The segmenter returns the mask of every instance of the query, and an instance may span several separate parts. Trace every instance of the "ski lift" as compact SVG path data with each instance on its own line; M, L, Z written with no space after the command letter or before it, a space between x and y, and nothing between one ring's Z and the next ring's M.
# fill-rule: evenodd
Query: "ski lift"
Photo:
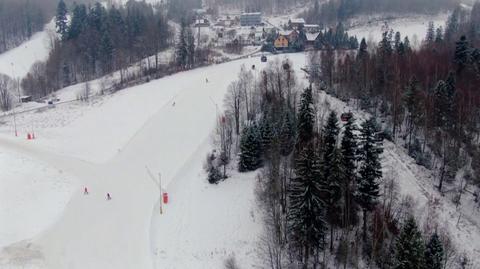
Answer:
M261 62L267 62L267 57L264 55L262 55L261 58Z

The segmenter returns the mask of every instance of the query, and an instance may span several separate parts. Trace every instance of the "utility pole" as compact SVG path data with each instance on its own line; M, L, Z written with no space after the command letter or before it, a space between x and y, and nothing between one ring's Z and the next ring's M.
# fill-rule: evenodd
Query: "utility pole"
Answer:
M17 137L18 135L16 123L16 119L15 104L13 104L13 118L14 126L15 136ZM12 62L11 62L12 70L12 79L15 83L14 63ZM21 103L21 100L19 88L19 81L17 81L17 87L18 97Z
M157 180L153 174L148 167L147 165L146 167L147 173L152 181L159 187L159 196L160 194L159 200L160 214L163 214L163 200L162 202L163 196L161 180L161 173L158 173L158 182Z

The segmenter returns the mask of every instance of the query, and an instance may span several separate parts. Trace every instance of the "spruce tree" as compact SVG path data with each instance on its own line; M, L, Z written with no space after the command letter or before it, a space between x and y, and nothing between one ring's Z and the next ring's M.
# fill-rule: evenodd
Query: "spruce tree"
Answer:
M62 40L66 40L68 32L67 15L67 8L65 2L62 0L60 0L58 4L57 9L55 20L56 24L56 30L58 34L60 34Z
M424 254L425 248L421 233L418 229L414 218L410 216L404 225L400 234L396 242L396 251L394 265L393 269L425 269L425 261Z
M428 24L427 33L425 41L429 45L433 43L435 39L435 27L434 22L430 21Z
M367 220L367 213L373 209L377 202L379 195L379 180L382 176L381 167L379 156L382 152L381 140L379 137L379 132L374 118L371 118L364 122L361 127L360 142L359 158L361 162L361 166L359 170L359 176L357 184L356 200L363 210L363 236L366 240Z
M292 179L289 192L289 209L287 218L288 222L288 233L292 247L298 251L298 253L303 255L302 260L303 268L306 268L310 255L315 249L323 247L323 242L325 230L324 211L324 201L320 198L323 191L320 181L320 171L319 162L313 147L304 147L300 153L296 160L295 171L296 176Z
M339 130L337 114L333 111L329 115L328 119L323 131L323 154L321 170L324 183L326 186L325 199L327 207L327 217L330 224L330 249L333 250L333 235L334 225L337 221L338 214L341 210L338 206L338 202L341 197L341 181L343 177L343 168L342 168L340 151L337 147L337 142Z
M342 181L343 203L343 219L344 227L347 227L354 223L355 219L356 213L355 207L353 203L353 193L352 184L356 178L357 138L355 134L356 128L355 124L355 120L352 113L349 113L345 116L347 117L347 121L344 126L344 130L342 139L341 144L341 161L341 165L344 171Z
M245 127L241 136L240 147L239 172L243 172L253 171L261 166L261 144L259 132L257 125L254 123L250 126Z
M282 124L280 130L279 138L280 140L280 154L285 157L287 156L293 151L295 143L295 128L294 117L290 111L286 110L283 114Z
M298 139L297 143L302 147L311 141L314 135L314 123L315 115L313 103L312 88L311 86L304 90L301 96L300 106L298 114L297 129L298 135Z
M430 238L430 239L426 246L425 255L425 262L426 266L425 269L443 269L443 261L444 251L443 246L441 242L437 233L435 232Z
M188 55L187 34L187 29L186 22L182 21L179 35L177 43L175 49L175 60L177 67L185 68L187 66L188 62Z
M456 41L456 46L454 60L457 66L457 74L460 74L464 69L467 65L469 61L470 49L466 36L463 35L457 43Z

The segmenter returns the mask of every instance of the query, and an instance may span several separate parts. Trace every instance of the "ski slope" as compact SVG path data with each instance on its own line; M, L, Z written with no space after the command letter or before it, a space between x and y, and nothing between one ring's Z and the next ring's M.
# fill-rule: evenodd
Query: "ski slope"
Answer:
M256 245L256 236L261 226L260 218L255 218L254 176L242 175L233 177L229 183L213 186L208 184L202 168L203 161L210 146L210 137L228 85L236 76L242 64L249 66L253 64L262 65L257 57L181 73L122 91L112 96L99 99L98 103L64 106L38 113L23 113L24 120L28 122L31 116L37 124L44 124L36 130L37 141L28 141L23 137L13 138L8 127L0 132L0 149L14 150L63 171L67 171L76 182L76 188L62 215L52 226L32 237L4 249L0 256L0 265L7 268L29 267L39 268L179 268L179 259L198 268L211 268L212 264L218 265L235 250L239 260L252 264L254 260L250 257ZM165 215L158 217L158 190L148 177L144 166L156 172L161 172L163 185L170 194L171 204L167 206ZM66 112L62 124L51 119ZM83 186L89 187L90 195L83 195ZM106 201L106 192L111 193L113 200ZM208 227L217 218L217 226ZM74 115L69 123L68 115Z
M368 41L376 43L381 41L383 33L385 32L385 22L387 25L389 30L393 30L395 34L398 30L401 34L403 40L404 36L408 36L412 46L417 47L421 44L420 43L426 36L429 21L433 22L436 28L441 26L445 30L445 23L448 17L448 14L439 14L430 16L424 15L422 16L398 18L394 19L378 20L373 19L369 22L363 23L348 30L348 35L356 36L360 41L363 37Z
M251 268L259 264L256 259L257 237L261 230L261 218L255 206L255 173L245 174L232 173L232 177L218 185L209 185L202 167L206 154L211 148L210 137L228 85L237 75L243 63L247 68L255 64L258 70L266 66L256 57L183 72L142 85L123 90L111 96L100 97L89 103L74 103L38 112L24 113L18 120L25 130L31 124L35 125L37 140L27 141L23 135L17 138L12 136L10 118L3 119L8 124L0 125L0 157L14 163L18 156L27 156L31 168L41 175L40 180L45 182L46 193L58 195L54 212L35 215L43 225L26 227L25 234L12 239L0 238L0 242L12 243L0 250L0 268L24 268L47 269L73 268L220 268L227 257L234 255L244 268ZM438 223L452 235L452 241L459 251L470 254L474 266L480 266L480 227L466 219L457 225L458 212L453 204L436 194L430 173L416 165L401 148L387 142L382 162L385 174L397 174L401 195L411 195L418 203L415 212L423 224L426 220L422 217L429 201L439 198L442 202L436 207ZM16 184L16 178L22 178L14 170L17 165L5 165L0 171L1 186L13 191L9 198L0 197L0 204L7 202L15 209L22 206L21 199L16 193L24 191L28 184ZM163 187L169 194L170 202L164 209L164 215L159 214L158 189L146 174L146 165L155 173L161 173ZM319 96L338 112L354 109L322 92ZM305 54L290 54L290 58L301 81L304 76L299 69L305 65ZM11 215L1 219L2 230L22 221L21 216ZM58 191L48 186L58 181L65 183L64 189ZM45 208L25 208L24 213L47 212ZM286 55L269 56L269 60L283 59ZM365 119L368 115L357 111L358 118ZM0 216L7 216L7 212L0 206ZM90 195L83 195L83 187L88 187ZM106 193L112 194L112 200L106 201Z
M55 26L54 19L45 26L43 31L35 33L29 40L17 47L0 54L0 72L16 79L25 77L28 72L35 62L39 61L43 61L47 59L51 48L51 36L55 34Z

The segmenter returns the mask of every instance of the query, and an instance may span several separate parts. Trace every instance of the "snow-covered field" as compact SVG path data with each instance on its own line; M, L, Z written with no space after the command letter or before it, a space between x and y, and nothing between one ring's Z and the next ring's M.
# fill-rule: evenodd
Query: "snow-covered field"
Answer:
M445 30L445 23L448 17L448 14L438 14L440 15L428 16L405 17L392 19L384 19L366 18L360 19L358 25L348 30L349 35L354 35L360 40L364 37L367 41L378 42L381 40L383 32L385 31L385 24L395 32L399 31L403 37L408 36L412 45L417 47L426 36L428 24L430 21L434 22L436 28L440 26Z
M15 48L0 54L0 72L16 79L19 78L23 78L28 72L33 64L37 61L43 61L47 59L51 46L51 36L55 34L55 24L53 19L51 22L46 25L43 31L36 33L27 41Z
M29 156L21 155L14 151L9 151L6 147L2 147L0 154L0 171L1 176L0 185L0 195L1 199L0 208L0 248L21 240L30 238L47 228L59 217L70 197L74 182L63 171L56 169L45 163Z
M12 118L3 118L6 124L0 125L0 176L2 187L9 190L8 196L0 195L0 204L8 204L8 208L0 207L0 223L2 230L0 242L8 243L23 240L0 250L0 268L83 268L220 268L224 259L233 254L245 268L251 268L256 264L255 255L257 236L261 229L261 217L256 209L254 196L255 174L233 174L231 178L217 186L208 184L202 167L206 154L210 148L210 135L215 125L217 110L221 108L228 84L236 78L242 64L248 67L254 64L259 68L265 67L258 56L180 73L121 91L113 95L95 98L89 103L75 102L38 112L26 112L17 118L22 135L17 138L12 135ZM397 174L401 194L409 194L419 201L415 212L420 217L426 209L427 202L436 197L442 202L437 205L438 223L451 233L453 242L459 251L469 253L476 267L480 266L480 228L467 218L456 225L458 214L453 204L436 194L430 173L416 165L401 148L387 142L383 161L385 174ZM33 175L38 175L39 188L51 193L47 202L48 209L39 209L23 202L22 193L36 191ZM170 202L164 209L164 215L159 215L158 190L147 174L146 165L155 173L161 173L163 187L169 194ZM27 227L23 230L10 230L29 213L41 224ZM299 68L305 65L305 54L289 54L300 79L304 77ZM322 94L336 111L349 109L344 103ZM37 138L33 141L26 141L25 132L33 125ZM79 89L74 86L63 90L62 95L72 95ZM32 171L17 172L23 160ZM269 56L269 62L275 58L282 59L288 55ZM83 187L89 187L90 195L83 195ZM112 200L106 201L106 193L112 194ZM18 209L22 214L13 214ZM10 236L17 232L17 237Z

